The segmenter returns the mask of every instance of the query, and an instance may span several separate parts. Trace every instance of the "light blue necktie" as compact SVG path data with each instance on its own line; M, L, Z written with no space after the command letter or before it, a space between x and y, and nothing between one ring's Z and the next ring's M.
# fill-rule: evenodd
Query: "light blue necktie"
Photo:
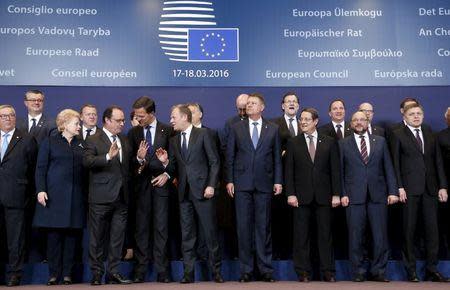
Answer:
M2 161L7 149L9 143L8 142L8 138L10 134L8 133L7 133L2 136L2 141L1 154L0 152L1 156L0 155Z
M258 133L257 127L258 123L258 122L254 122L252 123L254 127L253 128L252 135L251 137L253 145L256 150L259 138Z

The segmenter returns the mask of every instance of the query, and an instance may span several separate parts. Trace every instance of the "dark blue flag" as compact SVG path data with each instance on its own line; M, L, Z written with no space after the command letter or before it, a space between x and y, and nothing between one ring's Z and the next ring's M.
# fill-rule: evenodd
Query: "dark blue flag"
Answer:
M238 36L239 32L237 28L220 28L216 29L188 29L188 61L197 61L212 62L216 61L220 62L227 61L239 61L239 41Z

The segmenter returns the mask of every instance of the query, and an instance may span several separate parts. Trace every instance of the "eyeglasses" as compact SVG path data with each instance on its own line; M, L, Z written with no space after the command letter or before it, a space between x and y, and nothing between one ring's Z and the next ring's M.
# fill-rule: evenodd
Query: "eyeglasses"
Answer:
M11 119L16 117L16 115L12 113L10 114L0 114L0 119L3 120Z
M42 103L45 101L42 99L26 99L27 102L31 102Z

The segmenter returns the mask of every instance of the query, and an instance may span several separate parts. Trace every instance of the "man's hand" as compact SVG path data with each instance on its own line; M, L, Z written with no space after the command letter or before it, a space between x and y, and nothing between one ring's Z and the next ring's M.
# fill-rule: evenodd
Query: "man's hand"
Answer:
M297 197L294 195L290 195L289 197L288 195L288 199L287 201L290 206L294 207L298 207L299 205L299 203Z
M399 199L401 203L406 203L407 199L407 195L405 189L403 188L399 188Z
M333 195L332 198L332 208L335 208L341 205L341 200L339 196L337 195Z
M387 203L388 205L392 205L398 202L399 201L399 197L395 195L391 195L393 194L389 195L388 194Z
M281 194L282 192L282 185L280 184L274 184L273 188L274 194L275 195Z
M39 192L37 196L37 199L40 204L45 207L46 207L46 201L48 200L48 196L46 192Z
M207 186L204 191L204 197L207 199L209 199L213 197L214 195L214 187L210 186Z
M144 140L140 142L139 148L137 152L137 157L142 160L143 159L145 159L149 147L146 141Z
M119 153L119 148L117 142L118 141L114 141L111 145L111 146L108 153L110 159L112 159L118 155Z
M349 197L347 196L345 196L341 198L341 204L343 207L347 207L349 204Z
M168 158L168 154L167 151L162 148L158 148L155 152L156 155L159 161L165 166L167 166L169 162Z
M438 193L439 201L442 202L447 202L448 198L448 196L447 189L440 189Z
M166 182L167 182L169 178L167 174L163 173L159 175L151 180L152 185L156 187L160 187L164 186Z
M234 196L234 184L232 183L228 183L226 186L226 189L228 194L232 199Z

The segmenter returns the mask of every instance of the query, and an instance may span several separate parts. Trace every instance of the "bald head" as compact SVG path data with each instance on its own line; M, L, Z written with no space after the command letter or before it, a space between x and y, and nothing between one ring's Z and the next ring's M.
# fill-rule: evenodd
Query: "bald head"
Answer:
M236 99L236 106L238 113L241 118L246 116L246 111L245 111L247 103L248 98L248 94L240 94Z

